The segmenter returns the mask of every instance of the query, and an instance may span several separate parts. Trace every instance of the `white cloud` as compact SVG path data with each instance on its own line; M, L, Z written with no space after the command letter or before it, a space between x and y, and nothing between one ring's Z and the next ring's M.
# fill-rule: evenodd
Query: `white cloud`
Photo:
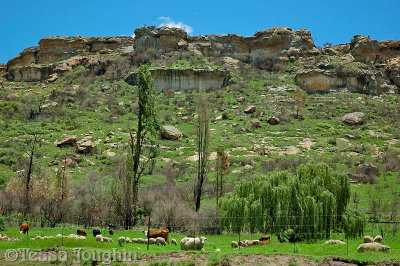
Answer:
M164 21L158 26L162 26L175 27L179 28L185 31L189 34L190 34L193 32L193 28L192 27L181 22L176 22L169 17L162 17L164 16L160 17L157 19Z

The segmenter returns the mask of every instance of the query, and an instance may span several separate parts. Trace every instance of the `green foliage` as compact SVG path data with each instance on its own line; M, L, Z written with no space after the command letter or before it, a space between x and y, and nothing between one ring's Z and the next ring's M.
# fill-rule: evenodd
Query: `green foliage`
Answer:
M11 178L16 176L16 174L8 167L0 164L0 189L4 189L7 185L9 181Z
M0 231L5 231L6 229L6 224L5 217L0 215Z
M234 191L226 195L222 200L221 206L222 214L221 221L223 228L237 233L247 228L251 232L269 232L280 234L290 229L296 234L296 238L303 239L310 239L327 238L333 228L340 228L342 224L342 218L350 198L350 183L346 175L335 173L330 167L323 163L302 165L298 167L296 176L285 172L277 172L267 175L259 176L251 181L240 181L235 184Z
M364 215L357 210L349 209L350 210L346 210L345 214L343 216L343 221L344 227L343 227L346 238L355 238L360 237L363 235L365 226L366 224Z

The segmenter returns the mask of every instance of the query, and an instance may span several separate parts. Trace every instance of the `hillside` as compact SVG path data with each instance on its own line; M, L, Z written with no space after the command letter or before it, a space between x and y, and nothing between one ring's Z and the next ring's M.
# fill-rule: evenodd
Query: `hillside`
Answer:
M217 148L222 147L229 154L229 167L224 192L232 191L234 181L249 179L258 174L279 170L295 171L298 165L308 162L325 162L335 170L350 176L352 183L351 205L368 214L371 219L398 220L400 183L400 96L400 41L377 41L357 34L348 44L316 48L309 31L303 29L296 31L289 28L274 28L257 32L248 38L234 34L220 35L189 36L180 29L144 27L135 30L135 37L107 37L101 38L57 36L45 37L39 41L39 46L27 48L0 68L0 187L3 191L2 198L8 198L5 187L16 184L25 173L29 158L26 141L37 135L40 145L37 150L33 168L36 176L47 175L55 177L57 170L65 163L73 180L74 197L88 192L90 185L95 191L105 194L127 149L130 129L136 126L138 105L135 87L137 68L143 64L149 65L158 94L157 101L158 118L163 126L175 126L183 135L160 137L160 152L153 170L145 173L141 181L141 190L159 189L164 192L172 181L179 189L179 196L189 209L194 179L197 174L196 117L199 88L207 90L211 118L209 169L204 190L204 211L215 204L215 161ZM115 221L110 215L111 205L102 205L110 201L110 197L104 194L91 208L98 214L90 223L95 224L100 220ZM305 106L298 106L292 94L299 88L307 92ZM359 119L343 119L344 115L356 112L364 113ZM1 211L9 216L13 213L3 204Z

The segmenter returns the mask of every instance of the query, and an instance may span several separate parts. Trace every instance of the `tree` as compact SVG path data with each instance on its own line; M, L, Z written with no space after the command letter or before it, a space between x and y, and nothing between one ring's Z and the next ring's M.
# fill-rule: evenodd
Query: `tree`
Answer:
M118 179L121 190L117 193L113 193L122 215L124 216L124 225L126 229L137 223L136 213L138 202L138 193L139 181L145 169L154 166L153 162L158 154L158 150L157 139L160 128L159 122L156 117L155 104L155 90L153 86L153 81L151 74L147 65L143 65L139 67L137 75L137 83L138 105L139 103L137 125L136 129L130 129L129 151L121 172L123 178Z
M197 171L197 181L194 192L195 204L195 209L197 213L200 209L202 190L204 182L206 177L208 156L209 136L209 123L210 123L208 102L204 93L201 92L199 98L198 106L197 135L198 164Z
M224 181L223 179L229 166L228 157L228 155L227 155L222 147L221 147L217 149L216 168L216 199L217 209L218 207L218 202L220 197L222 197L223 191L223 185Z
M350 197L350 183L347 175L335 173L330 167L323 163L302 165L297 170L296 176L285 172L276 172L266 175L261 175L250 181L240 181L236 183L233 191L221 199L221 226L227 230L237 232L236 226L245 227L252 233L257 231L265 233L270 232L279 236L289 231L298 239L316 239L329 237L331 230L335 229L339 230L349 228L353 229L353 236L363 231L363 227L355 226L363 223L363 219L355 212L348 212L347 207ZM244 217L242 223L238 224L239 217Z
M298 118L299 114L299 109L300 111L305 104L306 102L307 93L299 88L295 88L297 89L292 93L292 97L295 101L296 107L296 115Z
M25 181L24 203L25 208L24 209L24 215L28 214L30 211L30 194L31 182L33 171L33 166L34 158L36 155L37 148L40 146L40 140L38 135L37 134L33 134L26 142L26 153L29 157L29 161L26 172Z

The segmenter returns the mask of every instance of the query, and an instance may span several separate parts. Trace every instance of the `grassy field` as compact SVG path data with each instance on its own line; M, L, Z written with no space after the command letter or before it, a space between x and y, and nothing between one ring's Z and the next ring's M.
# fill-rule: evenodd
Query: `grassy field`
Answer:
M362 239L352 239L348 241L348 257L347 254L347 245L323 245L324 239L313 243L296 243L295 245L288 243L279 243L275 237L273 237L270 245L262 246L256 246L238 249L232 249L230 245L231 241L238 241L238 235L209 235L204 247L206 253L210 256L217 254L225 255L242 254L240 255L261 254L267 255L280 254L291 254L304 255L316 260L320 260L326 257L341 257L366 262L376 262L393 260L400 261L400 242L398 236L394 237L388 234L385 238L384 244L391 246L391 253L373 252L358 253L356 249L363 241ZM109 243L96 242L94 237L91 234L91 230L87 230L89 234L86 240L63 239L63 248L67 250L71 249L80 248L87 250L104 250L116 249L120 251L134 252L140 254L174 252L180 251L179 243L175 246L171 244L166 246L151 246L148 252L145 245L141 244L132 244L126 243L123 247L119 247L117 239L121 236L133 238L143 237L145 235L140 231L129 231L117 230L112 238L115 242ZM33 228L29 231L29 241L26 235L20 235L17 228L9 228L0 234L6 234L10 237L17 237L21 240L15 242L5 241L0 241L0 250L24 248L29 248L35 250L56 248L61 246L62 241L61 238L38 240L31 240L31 238L38 236L55 236L62 233L63 228ZM257 239L261 235L249 235L243 234L240 239ZM174 238L178 241L184 237L182 234L170 233L170 239ZM76 229L64 228L64 235L72 234L76 233ZM345 240L339 235L333 234L332 238ZM196 253L203 253L200 251L192 251ZM215 249L220 249L220 252L216 252ZM108 236L108 232L104 235Z

